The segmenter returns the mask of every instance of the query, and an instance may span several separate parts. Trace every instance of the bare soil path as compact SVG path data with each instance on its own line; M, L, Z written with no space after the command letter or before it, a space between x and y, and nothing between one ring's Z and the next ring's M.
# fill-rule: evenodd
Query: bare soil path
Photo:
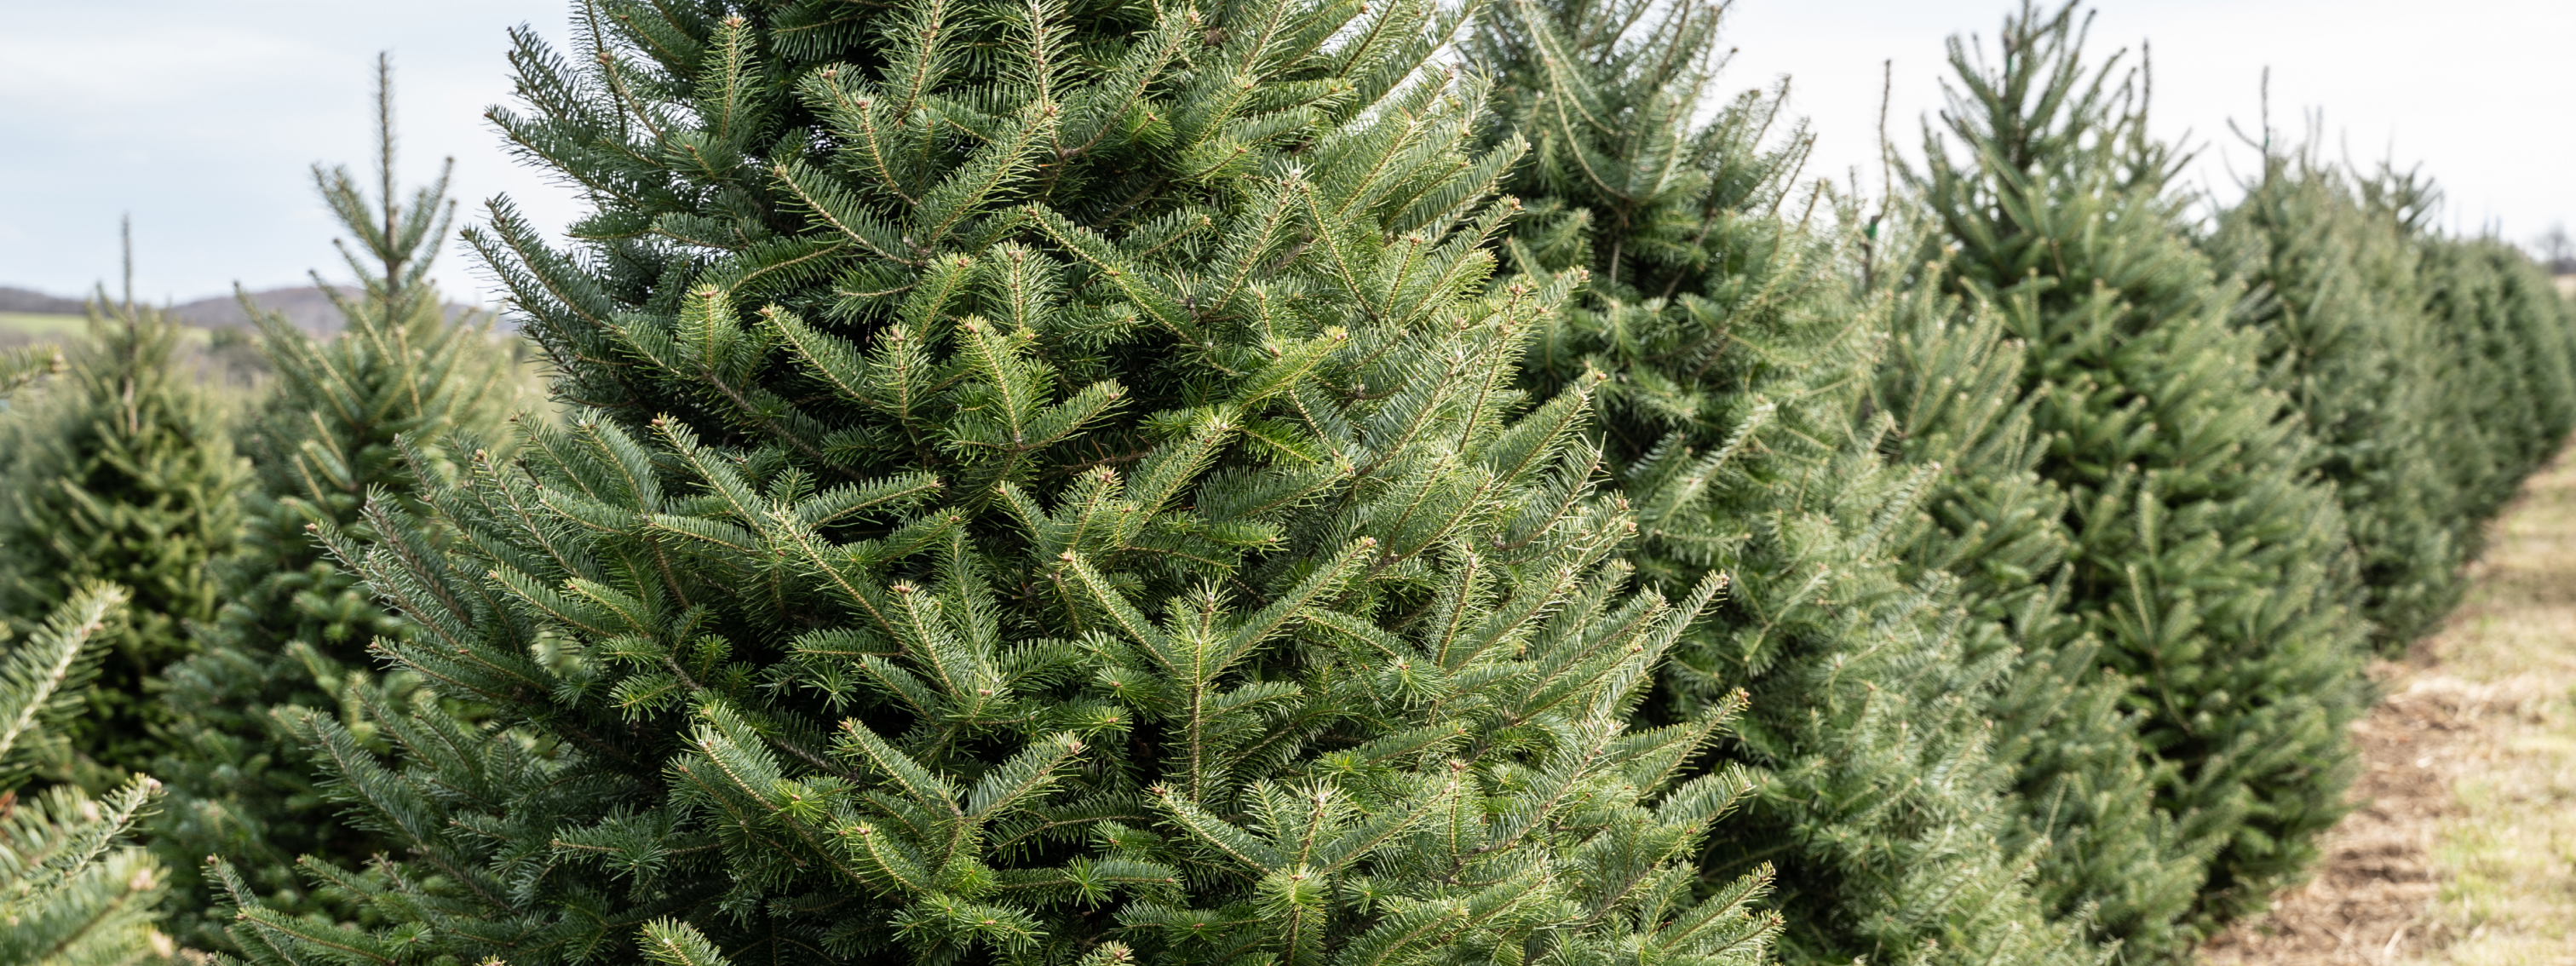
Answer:
M2440 632L2417 645L2407 659L2373 666L2384 700L2352 729L2365 769L2353 792L2356 810L2325 838L2326 859L2310 882L2279 897L2272 912L2213 940L2202 952L2209 966L2457 964L2464 966L2576 966L2576 462L2564 459L2534 478L2497 524L2466 601Z

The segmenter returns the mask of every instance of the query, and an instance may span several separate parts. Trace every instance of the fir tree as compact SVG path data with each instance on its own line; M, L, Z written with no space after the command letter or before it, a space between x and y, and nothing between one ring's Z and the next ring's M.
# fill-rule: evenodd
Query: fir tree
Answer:
M327 342L309 336L280 317L251 311L275 386L240 434L258 477L241 495L245 528L240 544L216 569L224 608L199 635L201 650L165 672L167 695L179 718L170 725L171 745L154 769L172 791L152 846L180 876L173 931L194 946L221 943L221 923L199 919L211 900L195 877L204 856L221 853L277 908L302 911L324 897L301 893L293 862L308 853L359 864L384 845L336 820L336 810L313 786L302 751L280 716L312 711L337 714L355 726L352 690L370 687L364 646L378 635L402 635L400 623L323 554L315 533L326 525L362 539L373 536L359 513L370 496L411 506L418 472L442 474L442 465L406 465L399 439L439 439L456 432L495 437L518 396L510 358L485 327L454 319L427 274L447 235L453 204L445 200L446 174L405 201L395 194L390 62L380 58L374 197L344 167L312 172L321 196L356 244L342 249L359 285L338 303L345 325Z
M2431 227L2443 200L2439 189L2419 172L2383 165L2367 177L2355 172L2349 179L2367 219L2400 234L2411 273L2392 272L2375 259L2362 263L2362 280L2397 319L2413 318L2417 335L2403 368L2412 388L2424 467L2407 467L2409 489L2393 495L2431 514L2460 561L2477 557L2486 524L2518 490L2522 479L2559 446L2563 433L2551 423L2552 391L2570 350L2568 327L2544 321L2561 304L2534 283L2513 285L2505 278L2523 267L2520 255L2490 242L2449 238ZM2514 326L2516 297L2513 293L2542 295L2521 318L2541 323L2530 327ZM2427 471L2431 480L2413 479Z
M2450 430L2434 418L2445 388L2434 374L2440 359L2417 283L2417 248L2395 216L2368 206L2349 177L2306 152L2273 152L2267 130L2265 166L2242 200L2224 214L2207 247L2252 294L2238 322L2262 333L2265 365L2274 387L2289 397L2317 441L2321 475L2335 484L2358 553L2366 596L2364 607L2383 650L2398 650L2428 630L2457 603L2465 543L2458 496L2433 451L2435 437L2446 432L2480 433L2489 421L2477 418Z
M1804 136L1767 137L1781 110L1778 95L1746 94L1702 124L1719 5L1514 1L1477 35L1476 55L1497 73L1506 130L1530 139L1536 154L1518 183L1538 215L1512 249L1524 272L1589 274L1586 295L1554 318L1534 351L1528 379L1543 394L1607 374L1597 426L1643 529L1631 552L1642 573L1666 588L1685 588L1715 573L1732 578L1728 600L1688 640L1670 674L1670 714L1685 715L1748 688L1752 707L1725 752L1760 775L1764 789L1746 817L1719 828L1703 861L1719 881L1759 862L1778 862L1789 956L1798 961L2085 962L2096 956L2068 926L2050 922L2024 883L2024 851L2003 846L2009 774L1989 756L1986 696L2008 664L2010 650L1962 619L1942 578L1918 583L1899 571L1890 528L1909 515L1928 474L1885 464L1875 453L1888 420L1857 414L1876 343L1832 234L1782 210L1821 201L1794 195Z
M2443 368L2435 377L2444 432L2466 426L2443 450L2462 501L2459 529L2469 533L2495 515L2518 490L2522 480L2559 450L2569 431L2576 393L2571 391L2571 332L2567 300L2557 295L2547 275L2522 252L2494 239L2456 239L2425 233L2420 242L2421 285ZM2383 188L2382 197L2395 199L2413 192Z
M1890 338L1871 401L1894 418L1893 447L1908 463L1936 470L1913 525L1897 543L1906 564L1950 575L1972 620L1963 629L1969 653L2018 653L2017 663L1988 703L1998 739L1995 755L2013 774L2015 818L2007 849L2033 854L2035 888L2058 918L2085 916L2091 933L2138 956L2177 947L2176 922L2192 903L2200 866L2174 854L2172 821L2152 806L2154 784L2143 763L2134 721L2122 704L2130 682L2100 669L2100 643L2067 608L2071 589L2066 493L2036 469L2050 442L2033 428L2033 400L2023 393L2024 345L2007 335L1999 311L1949 293L1942 262L1931 261L1891 275L1892 292L1882 304ZM1902 252L1902 221L1881 219L1881 238Z
M59 725L83 712L82 692L95 677L126 600L122 589L96 585L80 589L31 633L0 648L0 926L0 966L84 966L131 963L175 950L169 939L154 928L154 909L166 881L161 868L144 850L119 843L157 796L159 783L138 774L103 799L93 800L74 785L53 785L31 801L17 798L29 775L69 751Z
M1513 210L1489 194L1515 150L1470 151L1483 94L1470 79L1428 64L1452 23L1434 4L1252 0L1213 8L991 3L585 6L582 55L566 61L525 37L516 57L534 116L499 115L518 144L590 192L580 254L553 252L504 209L478 240L558 370L555 391L584 408L564 430L532 429L516 462L480 452L426 503L462 539L444 551L393 501L370 502L374 542L325 526L335 552L418 629L378 650L486 716L468 723L426 697L399 708L361 691L397 755L371 755L333 715L297 716L359 820L407 847L368 873L307 863L394 923L370 932L282 914L227 874L243 916L234 934L264 962L503 957L522 965L598 959L1007 962L1753 962L1773 926L1748 910L1759 875L1700 898L1689 858L1711 820L1746 790L1738 770L1681 777L1728 708L1657 728L1626 728L1625 713L1716 584L1674 602L1624 589L1625 518L1589 492L1597 455L1580 438L1586 386L1536 402L1509 386L1518 348L1563 287L1488 288L1490 241Z
M2105 662L2127 678L2162 809L2175 818L2178 855L2209 860L2196 909L2206 922L2258 907L2315 856L2314 837L2338 817L2350 767L2342 728L2360 708L2359 635L2344 527L2331 488L2308 479L2311 442L2256 365L2260 335L2228 327L2234 290L2221 286L2178 228L2180 197L2167 189L2178 158L2147 134L2135 76L2085 64L2074 6L2046 14L2026 5L2001 32L2002 61L1988 68L1956 40L1951 55L1961 86L1943 120L1948 138L1927 131L1927 165L1915 182L1939 241L1956 247L1954 285L1999 310L2028 360L2019 381L2036 429L2049 441L2037 471L2067 491L2072 610L2102 642Z
M172 362L181 329L158 312L133 303L130 297L111 306L103 294L90 307L90 338L70 351L68 372L8 420L0 451L9 454L0 485L0 615L21 633L30 630L89 583L106 581L129 589L128 617L112 634L99 686L86 692L91 711L67 722L82 781L100 790L150 762L157 746L151 730L168 721L168 706L147 692L145 681L191 649L184 625L212 617L219 596L207 564L228 548L239 526L234 497L245 471L232 449L217 401Z
M2466 537L2461 556L2473 559L2482 545L2475 531L2479 522L2510 498L2518 480L2517 467L2526 454L2513 417L2533 418L2532 401L2518 381L2514 368L2491 337L2480 295L2491 280L2485 265L2458 242L2426 231L2413 239L2417 265L2414 276L2428 330L2427 379L2438 386L2459 387L2467 391L2433 391L2428 400L2435 408L2428 420L2444 430L2427 440L2427 448L2436 455L2436 468L2452 493L2448 523L2453 533Z

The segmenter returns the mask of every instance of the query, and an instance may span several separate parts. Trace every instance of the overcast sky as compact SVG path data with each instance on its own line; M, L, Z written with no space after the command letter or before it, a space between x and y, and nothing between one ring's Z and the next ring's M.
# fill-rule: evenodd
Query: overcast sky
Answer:
M78 4L0 0L0 192L0 282L71 295L117 273L117 217L135 218L138 297L185 300L225 292L236 280L255 289L302 283L308 267L338 275L330 221L312 193L307 166L317 161L361 166L368 156L371 62L379 49L395 53L405 181L427 179L442 156L457 158L456 193L474 218L483 199L505 191L542 224L563 225L576 207L569 193L506 159L480 111L508 97L505 30L524 23L553 38L565 37L568 5L540 0L453 0L410 4L308 0L128 0ZM2103 0L2092 38L2099 54L2152 42L2158 129L2204 148L2197 181L2221 187L2253 157L2225 128L2229 118L2254 128L2263 68L2271 67L2273 123L2297 133L2317 110L2338 153L2422 163L2447 189L2449 225L2524 241L2554 223L2576 223L2576 4L2562 0ZM1944 38L1965 32L1990 36L2013 0L1737 0L1722 41L1737 49L1723 84L1740 89L1792 75L1795 110L1810 117L1819 142L1813 175L1860 169L1875 186L1882 62L1894 60L1893 133L1908 151L1920 142L1918 116L1940 105ZM453 290L479 287L468 256L449 251L439 273Z

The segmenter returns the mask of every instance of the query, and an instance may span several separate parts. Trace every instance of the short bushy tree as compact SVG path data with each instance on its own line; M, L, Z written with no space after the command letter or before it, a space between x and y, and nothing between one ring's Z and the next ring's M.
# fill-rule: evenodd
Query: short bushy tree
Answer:
M321 195L355 244L343 249L358 284L339 301L344 326L328 340L317 340L279 317L251 310L260 348L273 373L273 388L238 434L256 470L256 484L240 492L245 528L237 549L216 563L223 609L197 632L200 650L164 672L164 688L176 718L168 725L169 746L152 770L171 788L151 844L178 875L172 931L193 946L221 944L223 920L203 919L213 900L196 875L204 857L221 853L277 908L301 911L324 897L303 890L293 865L304 854L361 864L384 843L337 820L337 808L319 794L288 720L305 713L335 714L356 725L352 693L371 686L365 646L378 635L403 635L403 626L323 554L317 533L325 525L362 539L373 536L359 512L370 497L413 506L420 473L445 476L445 461L433 450L413 450L433 465L407 463L402 439L436 440L460 432L495 438L520 396L508 349L483 326L455 318L426 273L450 234L444 175L405 202L395 194L390 62L379 61L378 153L372 197L345 168L313 171Z
M568 61L524 37L516 59L534 116L500 115L515 141L590 193L580 255L551 251L505 209L478 239L579 411L563 430L531 429L515 462L479 450L426 510L462 539L445 551L393 500L369 504L376 540L325 526L336 552L418 629L378 648L479 718L363 697L395 754L374 755L333 715L296 719L329 761L333 793L404 850L369 873L307 863L390 923L362 930L267 909L235 878L240 941L263 960L357 962L430 955L531 964L599 960L1396 963L1462 957L1518 962L1751 963L1773 925L1748 910L1759 874L1702 896L1689 857L1748 780L1732 769L1684 778L1728 711L1630 729L1626 714L1715 584L1673 601L1625 588L1626 517L1589 492L1598 457L1581 437L1587 387L1532 401L1510 385L1519 346L1565 295L1561 286L1487 290L1490 241L1513 211L1489 192L1516 149L1469 150L1483 92L1429 59L1453 23L1435 4L1250 0L1207 8L995 3L584 6L585 50Z
M103 295L90 306L90 338L72 347L67 371L17 409L0 429L0 615L19 632L29 632L88 584L106 581L129 589L128 618L111 631L99 685L85 692L90 710L63 723L75 760L59 765L98 792L121 782L126 771L147 767L158 745L152 730L168 720L168 704L153 699L144 682L191 649L186 623L211 618L220 598L208 562L228 549L239 527L234 496L246 473L228 438L218 401L173 363L181 328L155 311L127 300L111 304Z
M2332 488L2309 478L2312 445L2283 396L2266 388L2257 364L2261 334L2229 327L2234 290L2220 285L2178 225L2179 197L2167 189L2177 157L2147 134L2139 87L2111 61L2087 65L2075 7L2046 12L2027 6L2000 33L2000 61L1988 65L1954 42L1958 89L1916 182L1939 245L1955 246L1955 286L1998 309L2028 359L2019 381L2036 429L2049 443L2036 469L2067 492L2071 608L2104 644L2104 660L2124 676L2180 855L2209 860L2197 908L2209 920L2256 908L2314 857L2314 837L2340 815L2350 767L2342 728L2360 708L2360 630L2348 543Z
M2083 962L2095 955L2067 924L2051 922L2024 883L2026 849L2006 848L2009 773L1991 757L1988 698L2012 656L1994 635L1971 635L1943 577L1915 582L1896 559L1895 528L1912 515L1930 471L1888 466L1877 454L1890 422L1860 412L1878 339L1835 236L1801 220L1822 199L1795 194L1804 135L1766 136L1780 116L1780 98L1749 93L1704 120L1718 4L1506 2L1478 35L1477 57L1498 73L1500 136L1526 136L1535 155L1514 183L1537 215L1512 243L1517 267L1537 277L1584 277L1586 293L1553 318L1534 349L1527 380L1544 394L1602 379L1596 428L1642 528L1630 554L1648 578L1677 590L1719 574L1731 579L1727 600L1691 634L1668 675L1666 714L1686 717L1745 688L1751 707L1724 752L1759 775L1764 789L1743 818L1719 828L1703 861L1719 881L1761 862L1778 864L1789 957L1806 962Z

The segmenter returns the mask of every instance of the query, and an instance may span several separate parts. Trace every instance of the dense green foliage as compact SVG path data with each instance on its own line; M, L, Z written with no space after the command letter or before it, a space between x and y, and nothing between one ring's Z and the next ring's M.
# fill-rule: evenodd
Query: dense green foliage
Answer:
M2179 222L2181 197L2167 189L2177 156L2148 135L2135 77L2083 61L2076 11L2070 5L2050 15L2026 7L2000 34L2001 59L1988 66L1954 43L1959 89L1915 186L1939 242L1956 248L1948 283L1997 309L2026 356L2019 391L2048 447L2036 469L2067 492L2071 610L2103 644L2102 659L2129 680L2129 701L2158 786L2157 805L2175 819L2174 854L2208 860L2198 914L2215 920L2259 905L2315 856L2314 837L2341 815L2349 752L2342 728L2362 707L2357 582L2334 489L2309 477L2313 445L2283 395L2267 389L2256 360L2263 334L2229 327L2236 289L2218 283Z
M1792 196L1804 135L1764 139L1780 110L1778 98L1747 94L1701 125L1718 6L1512 2L1485 23L1475 48L1501 84L1499 118L1536 148L1515 184L1536 213L1512 250L1526 273L1588 275L1587 290L1541 333L1525 379L1543 394L1607 375L1595 426L1642 527L1630 557L1650 580L1677 591L1719 574L1731 580L1727 600L1687 638L1668 674L1666 714L1683 718L1741 688L1752 695L1747 715L1723 750L1758 775L1764 788L1743 818L1720 826L1703 861L1719 880L1762 862L1777 863L1790 959L1814 962L2087 962L2096 955L2045 911L2022 881L2027 846L2005 848L2008 772L1991 754L1987 701L2012 659L2005 641L1971 633L1944 581L1915 582L1892 553L1890 528L1911 515L1929 473L1887 466L1876 453L1890 422L1859 413L1876 342L1832 232L1802 222L1818 200Z
M153 928L153 910L167 882L161 868L146 851L120 842L157 796L159 783L138 775L97 801L72 784L54 785L30 800L18 798L30 773L67 752L59 727L85 709L84 692L94 678L126 604L123 590L96 585L81 589L27 635L0 645L0 928L0 966L103 966L136 962L151 954L169 955L174 945Z
M2366 645L2402 648L2455 607L2482 528L2576 426L2576 311L2522 252L2429 228L2440 196L2412 173L2351 171L2269 145L2242 198L2202 219L2174 148L2147 135L2142 77L2086 55L2079 8L2022 6L1990 61L1956 41L1951 109L1927 124L1925 161L1876 199L1800 182L1809 143L1781 88L1718 99L1720 2L1223 0L1204 7L1035 0L604 0L578 5L576 52L517 36L519 107L491 115L519 152L589 203L560 248L502 201L468 234L525 342L453 316L427 275L452 218L443 180L398 198L386 75L372 182L316 167L355 278L328 339L262 317L215 362L256 388L238 419L156 312L100 299L85 346L1 353L0 641L0 965L129 962L214 950L253 964L871 962L1073 964L2101 963L2167 961L2304 874L2343 798ZM523 418L513 345L542 351L561 418Z
M2383 648L2398 649L2427 631L2457 602L2462 587L2461 568L2479 518L2469 513L2438 455L2446 396L2468 394L2466 384L2446 384L2437 372L2445 356L2418 284L2418 246L2395 212L2370 203L2346 174L2306 153L2272 154L2240 202L2225 212L2206 247L2255 296L2247 300L2238 324L2260 333L2270 383L2296 406L2315 441L2319 471L2336 485L2359 559L2368 615ZM2472 433L2490 414L2462 412Z
M2130 954L2147 954L2176 946L2173 923L2193 902L2199 865L2172 854L2172 820L2156 809L2131 714L2122 708L2127 679L2101 670L2100 642L2068 608L2073 587L2065 489L2036 471L2049 440L2034 427L2034 400L2022 392L2025 345L2007 333L2003 316L1990 305L1945 293L1942 263L1933 260L1893 275L1900 290L1882 303L1889 339L1872 402L1894 418L1894 451L1935 474L1920 499L1921 511L1896 545L1907 565L1949 575L1971 620L1959 630L1975 653L2016 653L2016 661L1987 702L1997 741L1994 754L2014 776L2008 848L2032 851L2034 886L2055 918L2086 915L2094 935L2119 940Z
M358 283L342 303L343 328L320 341L279 318L251 313L274 383L238 435L257 477L240 495L245 527L238 546L216 564L223 609L199 631L200 650L163 673L173 714L170 745L152 769L171 789L152 846L178 875L171 932L193 945L219 944L228 915L213 921L199 872L205 856L226 855L249 883L279 909L336 908L303 888L293 865L304 854L360 864L386 843L344 823L316 787L295 729L302 714L334 715L363 732L353 694L371 687L365 649L377 636L403 634L402 626L324 554L316 532L327 526L361 539L373 536L360 511L371 497L412 506L418 473L447 474L433 450L426 468L408 463L402 440L437 440L456 432L495 437L519 399L511 359L485 328L454 319L426 273L449 235L444 176L405 203L394 194L389 74L380 74L376 195L371 199L345 169L314 170L317 187L356 247L344 253Z
M2263 334L2273 381L2299 407L2320 447L2322 473L2337 484L2362 560L2368 608L2384 647L2397 648L2428 631L2456 604L2463 585L2462 565L2479 546L2481 528L2576 427L2576 336L2568 304L2528 255L2490 239L2455 239L2432 233L2423 224L2435 196L2423 180L2390 172L2358 176L2301 153L2272 157L2244 200L2224 213L2207 246L2256 293L2239 323Z
M989 4L584 7L592 49L568 63L526 40L517 59L534 116L501 119L520 144L593 192L580 257L549 251L506 212L478 239L579 410L564 430L531 429L515 463L476 449L458 483L431 487L421 513L378 499L365 511L378 539L326 525L334 550L418 629L380 649L480 718L361 692L364 716L396 749L374 755L336 717L302 717L357 821L405 846L370 875L307 862L395 925L369 932L269 909L227 872L243 916L233 935L263 962L500 956L520 965L593 960L1276 962L1752 962L1774 926L1749 910L1759 871L1703 896L1691 860L1708 825L1748 789L1740 770L1685 774L1731 708L1635 729L1624 718L1717 582L1675 600L1633 591L1614 553L1633 525L1589 490L1598 453L1581 438L1588 386L1533 400L1511 387L1518 346L1566 294L1551 284L1489 288L1491 239L1512 209L1488 193L1518 147L1472 148L1479 85L1427 64L1449 23L1432 5L1249 1L1207 9Z
M119 844L159 791L157 783L139 776L97 802L75 785L59 784L43 790L33 801L19 799L32 773L59 768L73 753L59 726L78 715L107 650L103 642L123 618L126 595L119 587L95 585L80 589L22 637L14 627L0 623L0 925L0 966L81 966L131 962L153 951L165 954L175 948L153 928L152 910L168 880L158 865L143 850ZM50 346L0 353L0 407L18 389L63 367L59 353Z
M126 303L109 305L103 295L91 308L90 337L70 350L68 371L19 404L0 428L0 617L18 632L29 632L88 584L107 581L129 590L128 618L110 632L99 686L86 692L90 712L64 722L72 755L49 770L103 792L150 762L159 742L153 731L168 720L168 706L147 690L146 680L191 649L185 624L211 618L220 599L208 563L227 549L239 525L235 491L247 473L233 450L218 400L172 361L182 328L149 308Z
M2421 238L2419 280L2436 343L2437 423L2443 444L2436 450L2458 496L2456 531L2471 535L2509 501L2523 479L2556 452L2571 427L2571 409L2576 409L2576 386L2571 386L2572 321L2569 301L2557 296L2550 278L2522 252L2492 239L2458 239L2434 236ZM2407 192L2382 190L2382 198L2402 198ZM2383 204L2400 211L2412 206L2383 200Z

